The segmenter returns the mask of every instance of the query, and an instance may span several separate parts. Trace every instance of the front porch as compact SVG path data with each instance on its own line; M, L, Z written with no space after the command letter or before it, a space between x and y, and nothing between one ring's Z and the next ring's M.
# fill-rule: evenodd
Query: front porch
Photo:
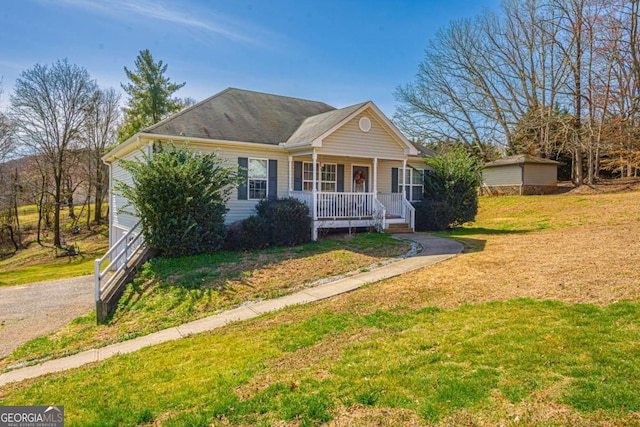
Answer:
M412 231L415 229L415 209L402 193L376 193L304 191L290 191L288 195L302 201L308 205L312 219L312 239L317 241L318 229L329 228L373 227L380 232L384 232L393 224L407 224L407 228Z

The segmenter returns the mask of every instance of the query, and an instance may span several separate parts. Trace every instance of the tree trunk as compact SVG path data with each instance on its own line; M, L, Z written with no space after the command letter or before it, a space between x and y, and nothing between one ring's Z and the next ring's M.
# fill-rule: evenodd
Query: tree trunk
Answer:
M19 249L19 246L15 239L14 234L13 228L9 225L7 223L4 227L8 229L10 234L10 238L14 246L16 253Z
M86 199L87 207L87 219L86 223L87 227L87 230L90 230L91 226L91 202L90 204L92 187L90 183L87 189L87 201Z
M73 196L68 196L70 197L67 197L68 208L69 212L69 216L70 218L75 220L76 218L75 211L75 207L73 199Z
M576 148L574 154L574 185L577 187L581 186L583 182L583 154L581 148Z
M20 188L18 182L18 172L16 168L14 176L13 191L13 206L15 218L16 226L16 232L18 240L18 244L22 246L20 223L18 205L18 195ZM13 240L13 230L11 230L12 236ZM17 246L16 249L17 251Z
M57 171L55 173L55 184L54 207L54 240L53 242L54 246L60 246L60 223L61 201L61 172Z
M594 168L595 164L594 159L593 143L593 139L594 138L590 137L590 144L588 152L588 165L587 163L588 171L588 177L587 177L589 186L594 184Z
M95 190L94 220L98 225L102 219L101 210L102 201L103 195L103 188L102 171L99 163L97 167Z
M37 243L42 246L41 237L41 233L43 213L43 208L45 189L46 177L42 175L42 184L40 194L40 198L38 208L38 215L37 238Z

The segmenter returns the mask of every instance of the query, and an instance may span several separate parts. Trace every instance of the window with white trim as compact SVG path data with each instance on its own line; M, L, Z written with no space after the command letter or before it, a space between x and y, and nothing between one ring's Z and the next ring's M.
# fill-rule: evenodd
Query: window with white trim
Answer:
M333 164L325 163L320 167L321 177L321 183L320 187L321 191L333 192L337 191L337 164Z
M410 201L415 201L423 199L424 186L424 172L425 171L411 168L406 168L406 174L405 197ZM402 183L402 176L400 170L399 182Z
M327 163L321 164L323 165L317 164L316 174L317 178L319 191L333 192L337 191L337 164ZM303 162L303 172L302 176L303 184L303 191L313 191L313 163Z
M256 159L250 158L248 161L248 199L253 200L259 200L267 198L268 176L268 159Z

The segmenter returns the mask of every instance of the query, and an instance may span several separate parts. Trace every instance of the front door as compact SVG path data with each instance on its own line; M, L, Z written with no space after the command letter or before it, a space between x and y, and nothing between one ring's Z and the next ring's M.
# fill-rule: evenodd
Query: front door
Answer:
M353 192L362 193L369 192L369 166L353 166L352 171L352 186Z

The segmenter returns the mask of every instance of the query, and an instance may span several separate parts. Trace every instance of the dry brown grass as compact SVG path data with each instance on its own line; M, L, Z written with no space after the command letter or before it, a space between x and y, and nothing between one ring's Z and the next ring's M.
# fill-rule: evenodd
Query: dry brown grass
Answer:
M412 308L433 305L448 309L464 304L521 298L529 298L604 305L623 300L640 301L640 211L638 207L640 192L630 192L622 194L580 197L567 195L563 196L522 198L501 208L494 206L481 212L476 223L471 226L485 232L468 234L461 240L471 239L485 249L459 256L445 263L409 273L377 285L373 288L347 296L350 305L359 306L358 302L375 301L378 308L386 308L401 305ZM527 209L537 209L553 228L537 232L505 234L491 234L490 230L498 223L509 221ZM484 201L495 204L501 201Z
M245 332L252 333L253 326L263 328L285 323L302 321L309 316L327 310L338 313L370 314L374 311L402 307L407 311L427 306L452 309L461 305L522 298L563 301L570 304L587 303L604 306L621 300L640 302L640 212L637 208L640 192L592 196L570 195L516 198L511 200L482 199L483 208L476 223L470 225L462 240L469 243L467 252L446 262L391 279L353 293L342 295L300 311L285 312L257 324L245 325ZM584 413L559 403L557 394L564 382L558 382L553 387L542 389L530 399L514 404L499 396L491 400L490 407L479 412L462 410L436 424L442 426L520 426L581 425L587 426L640 425L640 414L631 411L612 422L608 413ZM360 328L355 335L340 335L331 341L324 341L279 359L238 390L239 394L248 398L271 384L294 382L301 377L311 377L320 381L330 375L331 361L337 358L347 342L370 339L370 331ZM335 417L330 426L430 425L412 410L355 406L334 409ZM532 228L525 218L531 210L537 212L537 217L546 218L543 231L517 232ZM505 224L514 224L512 233L493 233L504 228Z

